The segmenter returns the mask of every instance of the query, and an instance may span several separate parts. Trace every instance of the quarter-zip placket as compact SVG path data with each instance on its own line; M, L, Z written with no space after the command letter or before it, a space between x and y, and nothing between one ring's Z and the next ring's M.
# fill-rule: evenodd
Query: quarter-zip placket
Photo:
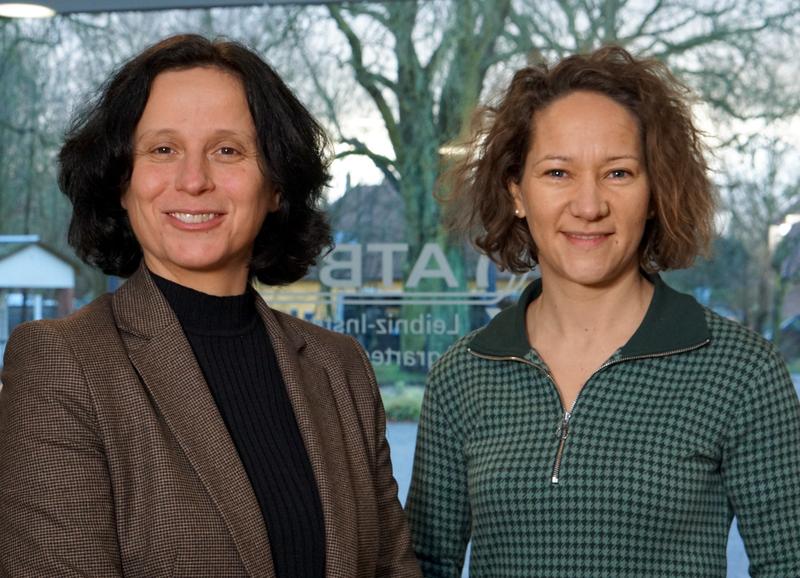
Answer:
M565 409L562 402L563 415L556 430L558 444L551 474L551 485L559 485L564 450L570 429L570 422L574 414L578 401L589 383L598 373L609 367L623 362L664 357L687 352L703 347L709 343L711 339L707 339L694 345L664 352L627 356L608 360L595 370L587 379L569 410ZM498 356L480 353L468 348L469 353L479 358L494 361L513 361L523 363L539 370L547 377L553 386L560 400L561 396L554 378L547 367L533 362L525 358L516 356Z
M563 411L563 403L558 388L554 379L548 368L544 365L537 364L525 358L516 356L498 356L480 353L468 348L469 353L479 358L494 361L513 361L525 364L535 368L544 374L553 387L559 400L559 404ZM557 434L559 441L555 460L551 476L551 483L557 484L564 447L569 429L569 421L572 415L570 411L565 411L557 429ZM576 398L573 408L577 402Z

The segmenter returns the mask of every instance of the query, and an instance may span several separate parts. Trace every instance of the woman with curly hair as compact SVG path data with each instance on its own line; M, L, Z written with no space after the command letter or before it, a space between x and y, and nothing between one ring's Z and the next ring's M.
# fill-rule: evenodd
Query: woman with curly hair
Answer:
M619 47L607 47L586 55L569 56L551 67L543 64L518 70L498 105L479 110L469 151L451 174L450 219L455 229L470 233L476 245L500 266L519 273L537 266L541 276L522 292L519 302L455 344L431 371L423 405L408 510L416 552L426 577L460 577L467 541L472 540L471 577L633 577L726 576L726 539L735 514L750 558L752 577L800 577L800 405L784 362L766 340L667 286L657 272L689 266L712 238L714 196L699 132L693 124L687 91L660 62L635 58Z
M365 354L355 341L272 310L249 285L252 278L273 286L297 281L330 243L329 227L317 204L328 178L325 136L321 128L270 67L258 55L236 43L190 35L167 38L131 59L112 76L99 96L74 122L60 154L60 185L74 206L69 237L79 256L106 273L129 278L113 295L103 296L68 318L20 325L7 345L0 403L0 573L4 576L177 576L326 577L418 576L392 474L380 396Z

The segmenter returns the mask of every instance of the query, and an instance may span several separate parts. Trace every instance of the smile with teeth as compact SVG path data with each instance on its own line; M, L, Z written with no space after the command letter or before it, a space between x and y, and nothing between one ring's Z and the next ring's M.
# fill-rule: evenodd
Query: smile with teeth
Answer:
M168 214L182 223L191 224L196 224L208 222L219 215L219 213L198 213L196 214L180 212L172 212Z

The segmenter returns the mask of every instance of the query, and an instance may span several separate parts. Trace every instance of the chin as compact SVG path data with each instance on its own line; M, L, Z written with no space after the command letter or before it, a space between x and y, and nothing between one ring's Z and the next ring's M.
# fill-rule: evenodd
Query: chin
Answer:
M604 271L602 272L587 272L574 276L573 279L578 283L587 287L602 288L606 288L614 286L616 283L628 278L627 272L617 271L610 272L608 271Z
M184 253L177 255L170 256L166 261L172 267L188 272L208 272L221 269L225 261L224 257L208 252L199 252L193 251L190 253Z
M580 268L572 267L566 268L560 272L556 272L554 277L569 281L575 284L587 287L607 287L612 285L624 276L623 272L611 271L605 268L600 268L589 266Z

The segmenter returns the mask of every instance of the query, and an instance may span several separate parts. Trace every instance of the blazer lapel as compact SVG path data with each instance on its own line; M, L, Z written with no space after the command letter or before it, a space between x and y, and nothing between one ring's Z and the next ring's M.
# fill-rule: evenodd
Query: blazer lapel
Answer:
M174 314L143 266L114 295L114 312L131 360L151 394L164 418L225 521L250 577L274 577L270 546L260 508L240 459L187 340Z
M305 341L297 331L286 331L274 313L262 299L258 297L257 306L271 340L315 478L319 492L325 525L326 576L358 576L358 540L356 511L358 506L352 487L348 465L348 452L344 444L336 401L336 384L329 383L329 372L310 356L303 355Z

